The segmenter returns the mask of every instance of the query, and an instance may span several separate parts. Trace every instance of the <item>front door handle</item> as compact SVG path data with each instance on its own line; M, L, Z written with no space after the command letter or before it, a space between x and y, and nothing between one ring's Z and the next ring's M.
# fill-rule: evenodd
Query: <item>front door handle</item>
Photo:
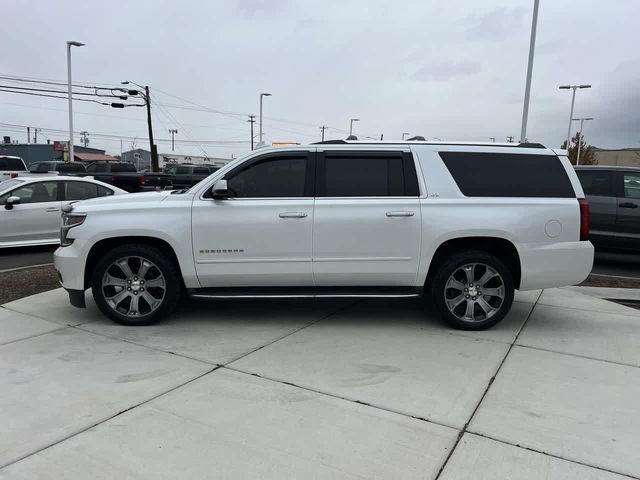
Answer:
M409 217L414 216L414 212L410 211L388 211L390 212L386 212L386 216L389 217Z
M624 208L638 208L638 205L634 203L630 202L624 202L619 204L619 207Z
M280 219L281 218L303 218L307 217L307 213L301 212L283 212L279 214Z
M45 212L58 212L59 210L59 208L55 207L49 207L51 208L47 208L46 207Z

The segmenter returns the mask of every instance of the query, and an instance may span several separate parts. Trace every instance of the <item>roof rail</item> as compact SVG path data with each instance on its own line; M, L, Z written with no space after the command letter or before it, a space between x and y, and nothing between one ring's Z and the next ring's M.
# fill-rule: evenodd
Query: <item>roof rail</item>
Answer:
M337 139L339 140L329 140L317 142L311 143L314 144L345 144L349 143L345 140Z
M546 148L545 146L540 143L535 143L521 142L523 143L519 143L517 146L521 148L542 148L542 149Z

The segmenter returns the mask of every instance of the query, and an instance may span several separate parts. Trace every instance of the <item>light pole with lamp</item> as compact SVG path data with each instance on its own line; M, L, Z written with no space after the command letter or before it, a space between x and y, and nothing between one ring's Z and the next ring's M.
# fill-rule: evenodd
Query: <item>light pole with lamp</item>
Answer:
M539 0L534 0L533 15L529 51L528 64L526 80L521 131L520 138L520 142L524 143L527 137L526 133L527 129L528 116L530 96L532 75L535 46L538 12L539 4Z
M567 138L566 148L568 151L571 137L571 129L573 118L574 106L575 102L576 90L579 89L591 88L591 85L585 85L563 85L559 86L559 89L573 89L572 95L572 99L569 119L569 125L568 129Z
M262 147L264 146L263 137L263 97L273 96L272 95L271 93L265 93L267 92L263 93L260 93L259 117L259 141L257 147L256 145L257 148Z
M581 148L582 138L582 134L584 122L585 121L595 120L594 119L593 117L585 117L581 118L572 118L572 121L580 121L580 127L578 139L578 147L576 161L576 165L579 165Z
M178 130L176 129L169 129L169 133L171 134L172 141L171 145L172 147L172 151L174 151L174 137L178 132Z
M68 102L69 124L69 161L72 162L74 161L74 150L73 127L72 98L72 85L71 62L71 47L73 46L80 47L86 45L76 41L66 41L67 49L67 59L68 81Z

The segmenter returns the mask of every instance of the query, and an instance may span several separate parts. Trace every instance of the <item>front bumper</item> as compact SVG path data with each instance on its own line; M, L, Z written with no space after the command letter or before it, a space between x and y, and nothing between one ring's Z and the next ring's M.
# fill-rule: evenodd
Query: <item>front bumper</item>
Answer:
M67 290L85 290L85 267L88 254L83 247L82 242L76 240L72 245L58 248L54 254L54 267L58 273L61 285Z

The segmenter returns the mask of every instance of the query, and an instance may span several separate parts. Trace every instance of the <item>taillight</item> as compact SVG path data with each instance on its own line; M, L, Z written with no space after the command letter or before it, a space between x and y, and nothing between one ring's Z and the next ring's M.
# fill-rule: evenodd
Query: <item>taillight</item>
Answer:
M140 177L140 184L143 185L145 184L146 180L144 175Z
M589 202L585 199L578 199L580 210L580 241L586 241L589 239L590 219Z
M18 177L18 173L16 172L11 172L10 174L10 178L12 179Z

